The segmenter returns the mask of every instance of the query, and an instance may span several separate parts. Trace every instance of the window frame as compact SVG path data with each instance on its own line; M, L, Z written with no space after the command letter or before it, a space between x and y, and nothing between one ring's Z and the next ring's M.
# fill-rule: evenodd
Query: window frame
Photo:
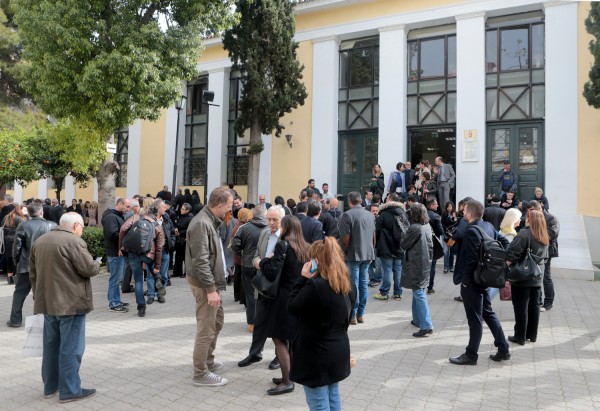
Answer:
M209 80L208 75L203 75L192 81L188 82L187 86L188 98L189 103L186 107L184 141L184 173L183 184L187 186L206 186L208 133L209 113L208 106L202 102L202 92L209 89ZM197 127L205 129L204 138L205 143L204 146L194 146L194 129ZM200 169L200 175L196 177L191 165L196 163L200 163L198 166L194 165ZM194 117L203 115L207 116L205 121L200 121Z

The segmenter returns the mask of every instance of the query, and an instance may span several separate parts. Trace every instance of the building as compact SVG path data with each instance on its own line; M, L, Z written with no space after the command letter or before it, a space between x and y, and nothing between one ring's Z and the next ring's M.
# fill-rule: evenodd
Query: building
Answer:
M380 164L387 176L399 160L416 162L441 155L454 165L457 174L456 199L469 195L480 199L497 189L494 176L507 158L520 177L518 197L529 199L535 187L542 187L562 225L561 256L554 265L577 270L570 273L589 278L593 273L592 259L600 262L600 256L590 256L590 250L600 250L597 233L600 226L600 191L595 190L594 155L600 151L600 141L596 137L600 119L580 95L593 60L587 48L590 37L584 27L590 3L570 1L490 0L473 1L441 0L408 1L398 0L306 0L296 6L296 39L299 43L298 58L304 65L304 79L309 95L305 104L283 119L286 138L264 137L265 150L262 154L259 191L271 198L277 195L295 199L309 178L329 183L331 192L343 194L366 187L374 164ZM206 40L206 49L199 63L201 77L188 83L182 92L187 96L185 111L171 108L155 123L139 121L120 133L117 155L126 168L116 195L155 194L165 184L171 186L174 159L177 155L179 184L200 191L232 182L244 197L247 172L247 139L236 137L232 130L242 89L238 73L232 72L230 62L219 38ZM47 184L43 182L16 191L17 197L46 196ZM93 185L85 191L69 185L65 196L90 199L94 196ZM215 92L214 106L203 105L201 97L204 90ZM176 123L180 114L179 149L175 154Z

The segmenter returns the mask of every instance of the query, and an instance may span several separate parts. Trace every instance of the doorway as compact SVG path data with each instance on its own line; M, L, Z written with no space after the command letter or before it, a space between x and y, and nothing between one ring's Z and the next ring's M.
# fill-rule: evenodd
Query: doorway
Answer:
M359 191L362 196L369 187L373 166L378 163L378 136L376 131L368 131L364 132L348 132L339 134L338 169L338 194L343 194L346 205L347 194L354 191Z
M536 187L544 188L544 138L543 123L520 123L488 125L487 134L486 189L486 193L500 193L498 176L503 167L504 160L509 160L512 170L516 172L519 182L516 195L518 199L529 200L534 194Z

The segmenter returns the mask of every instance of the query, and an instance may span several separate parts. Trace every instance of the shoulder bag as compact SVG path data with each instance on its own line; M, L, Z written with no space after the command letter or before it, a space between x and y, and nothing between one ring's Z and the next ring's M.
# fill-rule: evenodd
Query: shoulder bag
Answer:
M512 283L516 283L534 280L538 281L543 277L543 270L540 266L544 259L531 253L531 232L529 234L526 253L517 263L512 265L508 273L508 280Z
M433 248L433 260L436 260L444 257L444 248L442 242L438 236L433 233L432 232Z
M266 278L262 271L258 270L256 274L252 280L252 285L262 297L271 299L275 299L277 297L280 279L281 277L281 269L277 274L276 278L272 281ZM283 257L285 260L287 251L288 245L287 241L283 240L284 246L284 255Z

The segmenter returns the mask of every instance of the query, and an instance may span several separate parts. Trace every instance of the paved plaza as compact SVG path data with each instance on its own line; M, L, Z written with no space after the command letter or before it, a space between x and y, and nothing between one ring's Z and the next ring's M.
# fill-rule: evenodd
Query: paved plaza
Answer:
M537 342L511 347L512 360L499 364L487 359L495 351L491 335L486 327L477 366L458 366L448 363L448 357L463 354L468 338L468 329L462 304L453 300L459 289L451 283L451 274L442 275L439 264L435 294L428 296L435 332L428 338L417 339L410 335L416 330L410 324L411 291L404 291L402 301L379 302L371 297L378 289L371 289L364 323L349 328L351 348L358 361L349 378L340 384L344 410L529 410L600 409L600 317L600 282L555 279L557 298L551 311L542 314ZM137 318L134 294L123 294L133 309L127 315L108 312L106 297L108 275L103 272L93 280L95 310L87 318L86 350L81 370L83 387L96 388L98 392L93 399L69 404L59 404L57 397L47 400L42 397L41 359L21 357L25 329L9 329L4 324L9 315L13 288L4 281L0 286L0 345L0 409L155 410L307 410L302 387L298 385L293 393L273 397L265 395L272 377L280 375L279 371L268 371L267 366L274 354L272 341L266 344L263 361L245 368L238 368L236 363L247 355L252 336L246 331L244 307L234 302L231 286L224 294L225 325L218 342L216 356L225 363L221 372L230 382L227 386L216 388L197 388L192 385L192 352L195 333L194 300L185 279L176 278L168 289L165 304L150 304L145 318ZM513 316L511 302L493 301L507 335L512 334ZM32 313L32 300L29 296L23 311Z

